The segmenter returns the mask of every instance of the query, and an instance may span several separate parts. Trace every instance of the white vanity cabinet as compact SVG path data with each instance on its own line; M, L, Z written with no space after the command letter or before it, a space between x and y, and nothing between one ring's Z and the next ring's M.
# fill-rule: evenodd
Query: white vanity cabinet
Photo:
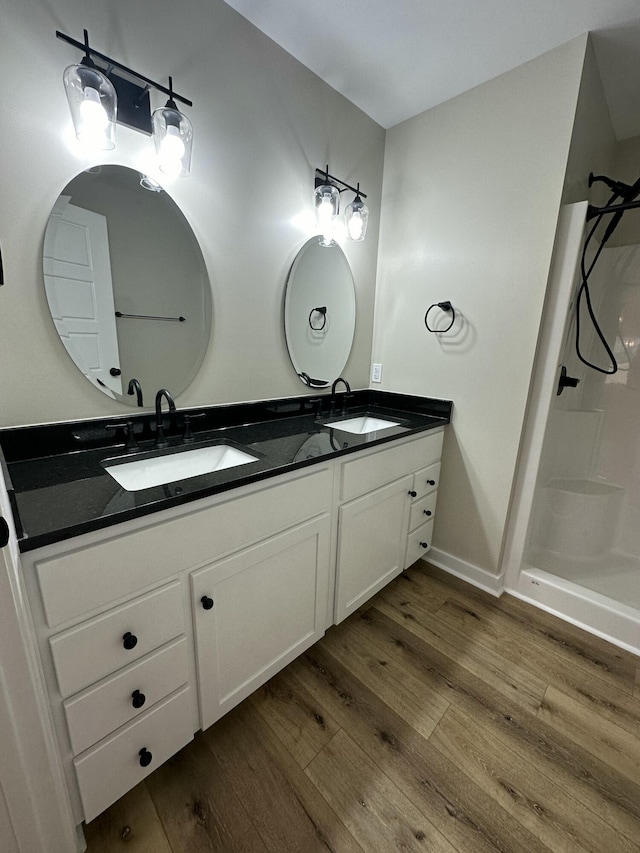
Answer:
M49 630L37 616L44 613L45 596L37 596L33 582L40 575L44 588L61 555L39 561L39 551L31 571L30 598L39 633L41 656L62 758L76 818L90 821L192 739L195 728L195 688L190 666L190 624L181 580L177 577L116 606L94 608L91 617ZM95 544L69 555L70 562L84 557L84 585L96 595L94 556L108 556L110 542ZM68 611L75 611L75 588L67 589ZM132 562L129 572L135 576L137 566ZM119 594L115 586L111 594Z
M430 485L439 469L444 431L440 430L381 449L373 449L341 463L338 478L339 497L336 572L335 623L343 620L427 550L419 544L431 538L425 527L434 524L430 516L420 514L421 510L434 511L421 503L435 486Z
M191 574L201 723L206 728L323 636L326 627L329 566L330 516L326 514Z
M414 474L411 490L412 502L409 517L409 534L407 543L404 567L407 568L428 552L432 544L432 536L437 497L437 491L440 474L440 461L432 463Z
M190 740L198 729L208 727L321 637L329 625L344 618L422 554L423 543L430 543L443 432L441 427L426 433L402 438L100 530L22 554L22 568L60 752L77 823L95 817Z
M210 724L320 637L327 628L333 464L329 462L188 504L24 554L22 564L60 750L76 819L90 821L190 740L195 731ZM199 600L209 594L217 605L209 613ZM198 610L192 612L191 585L198 595Z

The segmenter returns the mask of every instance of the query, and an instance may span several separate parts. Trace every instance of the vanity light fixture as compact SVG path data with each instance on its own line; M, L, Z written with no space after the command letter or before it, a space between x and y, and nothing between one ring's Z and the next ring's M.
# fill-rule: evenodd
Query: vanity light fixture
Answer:
M172 77L169 77L169 90L170 96L164 108L156 109L152 116L154 142L159 162L159 168L166 174L172 177L188 175L190 170L191 150L193 134L192 125L188 118L178 110L172 91Z
M113 149L116 122L149 135L153 134L161 170L172 176L189 175L193 133L191 122L178 110L176 100L191 107L193 102L174 92L171 76L168 88L97 51L89 45L88 31L84 29L84 44L56 30L57 37L84 51L85 55L79 64L68 67L64 73L64 83L77 137L91 148ZM169 96L165 107L154 111L152 119L149 91L152 87ZM93 59L98 59L104 67L98 67ZM113 68L123 72L125 76L115 74Z
M345 213L345 218L348 236L352 241L357 242L364 240L367 228L369 212L366 204L362 200L358 183L355 198L347 207Z
M333 238L333 229L339 210L340 197L338 188L331 182L327 164L326 170L323 177L316 176L314 194L314 202L316 218L316 224L320 233L320 243L324 246L331 246L336 244ZM316 173L321 172L317 168Z
M108 77L97 68L91 57L88 41L88 34L85 29L85 55L80 63L66 68L63 75L65 90L77 138L89 148L106 150L113 149L115 145L115 134L117 99L115 87Z
M365 193L360 190L360 184L355 188L343 181L329 174L328 163L324 170L316 168L314 199L316 215L316 221L320 234L320 244L324 246L331 246L336 245L333 235L335 225L339 212L340 193L348 190L355 193L355 199L346 207L345 218L348 239L358 242L364 240L367 228L369 212L367 206L362 199L367 197Z

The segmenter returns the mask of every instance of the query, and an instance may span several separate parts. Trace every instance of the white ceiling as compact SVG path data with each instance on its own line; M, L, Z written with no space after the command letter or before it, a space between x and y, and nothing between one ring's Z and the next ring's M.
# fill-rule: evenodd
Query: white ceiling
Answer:
M225 0L233 8L384 127L390 127L525 62L587 31L596 31L594 42L617 138L640 135L640 0Z

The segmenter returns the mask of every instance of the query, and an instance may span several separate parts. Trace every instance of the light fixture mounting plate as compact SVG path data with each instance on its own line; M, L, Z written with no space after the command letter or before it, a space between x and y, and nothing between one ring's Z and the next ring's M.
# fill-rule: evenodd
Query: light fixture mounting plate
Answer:
M106 75L115 88L117 96L117 123L152 136L152 126L150 102L150 97L148 86L142 87L111 72Z

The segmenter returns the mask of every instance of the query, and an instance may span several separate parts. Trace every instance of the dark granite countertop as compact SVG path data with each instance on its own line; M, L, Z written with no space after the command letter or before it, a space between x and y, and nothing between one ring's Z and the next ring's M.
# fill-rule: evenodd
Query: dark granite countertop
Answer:
M355 392L345 400L341 394L336 395L336 413L329 414L329 397L306 397L178 411L167 431L169 446L160 452L173 453L222 443L232 445L257 457L255 462L137 491L127 491L104 469L104 461L128 460L139 454L159 455L154 445L155 417L149 413L106 419L0 430L0 449L22 552L231 489L412 434L442 426L450 421L452 405L449 401L367 390ZM399 425L361 436L339 430L340 419L365 413L396 421ZM106 430L107 423L123 426L133 421L138 450L126 449L124 429ZM192 421L194 443L182 444L185 415L201 415ZM169 424L169 414L165 413L165 425Z

